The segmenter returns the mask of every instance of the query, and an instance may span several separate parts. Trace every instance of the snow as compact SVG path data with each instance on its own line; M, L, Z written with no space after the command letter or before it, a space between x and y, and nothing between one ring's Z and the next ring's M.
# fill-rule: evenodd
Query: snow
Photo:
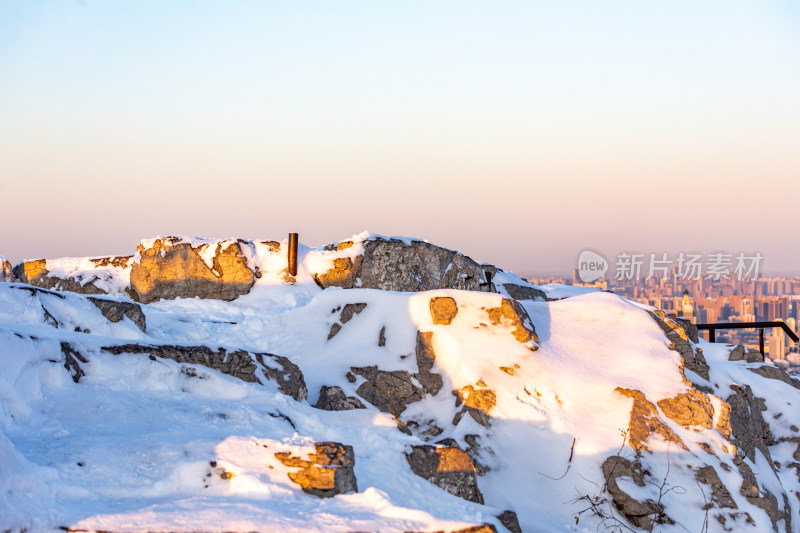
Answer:
M372 234L354 235L352 247L337 251L300 247L296 283L284 283L285 240L278 249L263 241L242 241L248 265L263 272L250 293L231 302L194 299L165 300L142 306L149 326L144 334L128 318L111 324L84 295L31 290L24 284L0 284L0 529L54 531L63 526L86 530L251 531L448 531L486 522L503 531L496 515L513 508L525 531L596 531L600 519L580 512L580 495L603 495L601 465L608 456L636 457L626 438L633 400L616 392L619 387L640 391L651 403L689 391L679 356L648 312L651 308L603 291L552 285L538 287L556 301L520 301L536 329L538 342L519 343L510 324L491 324L487 310L501 305L503 295L453 290L407 293L360 289L319 289L312 275L331 267L335 259L355 258ZM752 528L742 516L728 519L727 526L758 531L772 530L768 515L742 497L733 446L715 429L731 384L750 384L765 403L764 415L776 439L796 439L800 396L792 386L751 372L760 365L726 361L732 346L699 341L711 370L708 382L687 370L686 378L712 388L713 428L684 428L658 411L659 418L688 446L688 452L653 435L640 459L651 474L645 488L623 479L620 483L631 495L662 500L676 525L659 525L659 531L701 531L711 487L696 484L695 470L711 463L739 507L753 518ZM397 430L397 419L369 405L365 410L331 412L314 409L322 385L336 385L353 397L365 378L346 379L352 367L376 365L382 370L417 373L416 332L431 332L436 357L432 372L442 375L442 391L408 406L398 419L419 424L421 431L409 436ZM127 342L197 345L279 354L301 367L308 389L308 400L300 403L280 393L273 382L247 383L207 367L133 354L112 355L101 348ZM447 493L411 472L403 454L424 441L421 430L435 426L444 430L435 440L452 437L465 450L477 439L474 455L489 470L477 480L487 505L474 504ZM305 456L322 440L353 445L359 492L323 500L306 494L287 477L290 469L275 458L275 451ZM467 414L453 426L456 403L451 392L469 386L495 391L490 427L481 426ZM793 469L775 472L760 453L753 462L745 458L763 488L774 494L799 488ZM450 325L433 324L429 301L435 297L453 297L459 311ZM67 343L86 358L78 384L65 369L61 343ZM348 303L367 304L332 339L327 337ZM60 275L75 277L97 270L73 260L57 260ZM797 447L785 440L769 448L774 460L788 466ZM222 241L187 240L195 247L216 248ZM798 500L788 492L793 515L797 517ZM526 284L511 273L499 280ZM711 519L708 530L720 532L721 524ZM387 343L377 344L382 329Z

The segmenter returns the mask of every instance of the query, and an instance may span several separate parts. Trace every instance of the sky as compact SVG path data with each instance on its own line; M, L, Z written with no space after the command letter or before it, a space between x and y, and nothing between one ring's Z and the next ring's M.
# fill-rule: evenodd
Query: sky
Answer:
M133 253L140 239L172 234L281 240L292 231L309 247L337 241L362 231L419 237L524 275L571 272L580 251L590 248L612 259L621 251L648 253L762 253L765 272L800 274L798 199L800 186L800 7L796 2L685 1L629 2L445 1L363 2L44 1L0 0L0 253L10 259Z

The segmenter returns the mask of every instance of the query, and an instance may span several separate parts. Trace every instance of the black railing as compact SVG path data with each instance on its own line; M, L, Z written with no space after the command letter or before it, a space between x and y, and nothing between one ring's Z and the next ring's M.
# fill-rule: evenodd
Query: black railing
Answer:
M722 323L700 324L696 325L698 330L709 330L709 342L715 342L715 332L719 329L759 329L759 340L760 352L764 355L764 329L779 327L796 343L800 341L800 337L785 323L782 321L758 321L754 322L738 322Z

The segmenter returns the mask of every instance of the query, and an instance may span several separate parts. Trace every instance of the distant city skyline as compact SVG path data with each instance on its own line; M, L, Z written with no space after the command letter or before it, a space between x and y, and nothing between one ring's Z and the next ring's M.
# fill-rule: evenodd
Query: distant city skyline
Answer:
M800 270L800 253L796 247L800 129L800 7L796 2L577 2L309 2L23 2L0 0L0 253L12 260L133 253L140 239L169 234L274 239L299 231L301 243L316 247L367 230L381 234L419 237L522 275L570 272L581 249L592 248L603 252L758 251L764 256L764 274L791 274Z

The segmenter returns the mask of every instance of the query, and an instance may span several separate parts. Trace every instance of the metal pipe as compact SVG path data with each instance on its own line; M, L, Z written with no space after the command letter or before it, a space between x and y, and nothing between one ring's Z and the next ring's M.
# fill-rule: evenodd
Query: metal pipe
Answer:
M293 276L297 276L297 260L298 238L298 233L289 233L288 252L288 271L289 275Z
M764 329L762 328L760 329L759 330L759 341L760 351L762 355L765 355L764 348Z

